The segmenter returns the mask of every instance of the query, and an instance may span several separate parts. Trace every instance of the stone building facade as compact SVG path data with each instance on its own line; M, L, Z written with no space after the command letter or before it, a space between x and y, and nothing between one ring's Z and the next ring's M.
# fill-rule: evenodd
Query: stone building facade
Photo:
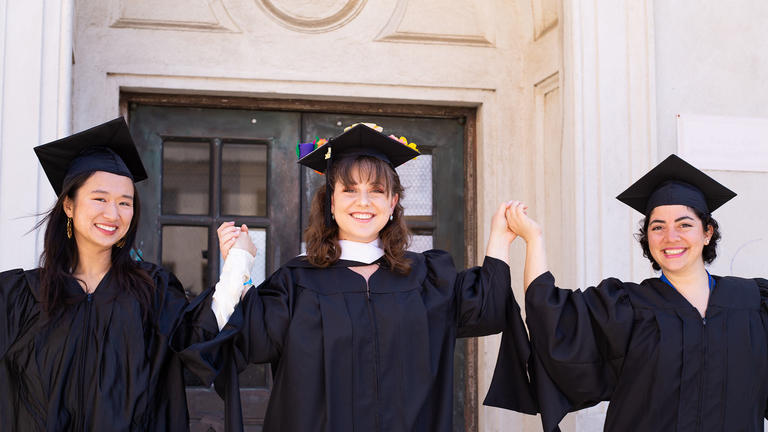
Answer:
M764 186L768 185L768 57L767 3L760 0L721 2L630 0L380 0L0 0L0 245L0 269L35 266L40 252L41 234L28 231L55 198L30 148L119 115L127 116L134 132L168 118L182 118L174 131L196 128L182 122L195 112L230 119L248 118L255 124L285 121L284 136L268 128L258 130L256 144L310 138L314 131L355 118L371 118L402 127L429 144L432 136L454 142L458 157L442 159L439 143L431 153L434 166L457 174L460 202L451 203L460 215L461 236L450 244L468 266L481 261L493 211L501 200L524 199L545 228L552 269L563 286L584 287L610 275L636 281L653 274L632 236L640 219L612 197L671 152L679 153L740 193L738 199L717 214L725 236L713 273L766 277L768 230L758 217L768 209ZM499 337L488 337L463 345L459 430L500 431L540 431L538 419L481 406L493 370ZM246 143L237 128L214 133L215 125L188 135L180 132L160 138L176 144L182 156L156 155L155 174L172 165L201 167L189 142ZM434 210L413 217L427 244L442 245L440 206L436 200ZM567 416L565 431L599 431L605 405ZM264 270L273 269L292 250L275 252L273 225L263 222ZM512 245L512 281L522 281L523 244ZM187 236L169 231L165 243L146 246L165 262L164 251ZM156 199L158 227L179 225L189 219L167 216ZM215 265L212 270L190 269L190 277L216 276ZM268 167L273 153L253 154L254 161ZM428 176L435 201L443 180ZM195 226L215 223L216 214ZM514 293L522 300L522 286L516 284ZM211 236L198 230L203 243Z

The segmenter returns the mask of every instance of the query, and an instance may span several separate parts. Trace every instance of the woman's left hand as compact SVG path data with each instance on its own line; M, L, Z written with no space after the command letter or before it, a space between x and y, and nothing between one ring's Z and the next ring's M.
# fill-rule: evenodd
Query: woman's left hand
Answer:
M232 248L242 249L248 252L253 256L256 256L257 252L257 248L256 247L251 240L248 234L248 227L244 224L240 228L241 232L238 236Z

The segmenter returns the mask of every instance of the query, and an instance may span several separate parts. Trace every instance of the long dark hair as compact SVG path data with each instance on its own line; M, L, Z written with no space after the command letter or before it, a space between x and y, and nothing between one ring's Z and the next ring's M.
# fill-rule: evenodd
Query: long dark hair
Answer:
M62 290L65 285L72 282L72 272L77 268L79 259L75 237L67 238L67 217L63 205L66 198L74 200L80 188L95 172L86 172L67 179L55 204L36 225L35 230L45 224L44 249L41 257L40 288L43 310L50 316L64 306ZM136 235L140 213L140 203L138 194L134 185L133 214L123 247L113 246L111 256L111 278L118 288L132 294L140 304L144 320L148 316L155 284L146 271L142 270L130 255Z
M704 213L689 207L702 222L702 229L706 232L710 226L713 230L709 243L704 245L702 252L702 258L705 263L709 264L714 261L717 256L717 244L721 237L717 221L712 217L710 213ZM650 213L640 222L641 226L639 231L635 236L639 242L643 251L643 255L650 261L654 270L658 271L662 269L653 257L650 250L648 236L648 228L650 220Z
M337 181L346 186L352 186L359 180L354 177L355 172L363 180L382 184L391 196L397 194L399 198L393 213L393 219L386 224L379 233L382 248L385 253L385 259L389 267L398 274L406 274L410 273L410 261L404 255L410 240L410 232L406 224L402 205L403 189L398 174L385 162L371 156L359 156L355 158L344 158L334 163L328 175L328 179L333 188ZM319 267L326 267L338 261L342 251L338 243L338 225L334 220L331 227L325 226L325 201L326 189L324 185L315 192L311 206L308 226L304 233L307 246L307 258L312 265Z

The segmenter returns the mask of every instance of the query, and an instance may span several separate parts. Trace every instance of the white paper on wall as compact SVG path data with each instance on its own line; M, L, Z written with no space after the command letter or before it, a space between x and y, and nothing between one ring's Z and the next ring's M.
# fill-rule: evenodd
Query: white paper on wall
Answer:
M678 114L677 122L678 155L687 161L701 169L708 170L768 172L768 118L755 118L686 114Z

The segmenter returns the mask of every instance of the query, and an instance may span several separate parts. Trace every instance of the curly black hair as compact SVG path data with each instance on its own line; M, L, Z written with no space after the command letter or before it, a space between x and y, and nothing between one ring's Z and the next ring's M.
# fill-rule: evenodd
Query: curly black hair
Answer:
M713 231L712 235L708 244L704 245L702 252L702 258L704 262L708 264L714 261L717 255L716 249L718 241L721 239L718 222L712 217L710 213L704 213L692 208L691 209L702 222L702 228L706 231L707 227L711 226ZM647 231L650 220L650 213L640 223L641 226L639 231L635 236L642 248L643 254L651 263L654 270L661 270L661 268L652 255L650 251Z

